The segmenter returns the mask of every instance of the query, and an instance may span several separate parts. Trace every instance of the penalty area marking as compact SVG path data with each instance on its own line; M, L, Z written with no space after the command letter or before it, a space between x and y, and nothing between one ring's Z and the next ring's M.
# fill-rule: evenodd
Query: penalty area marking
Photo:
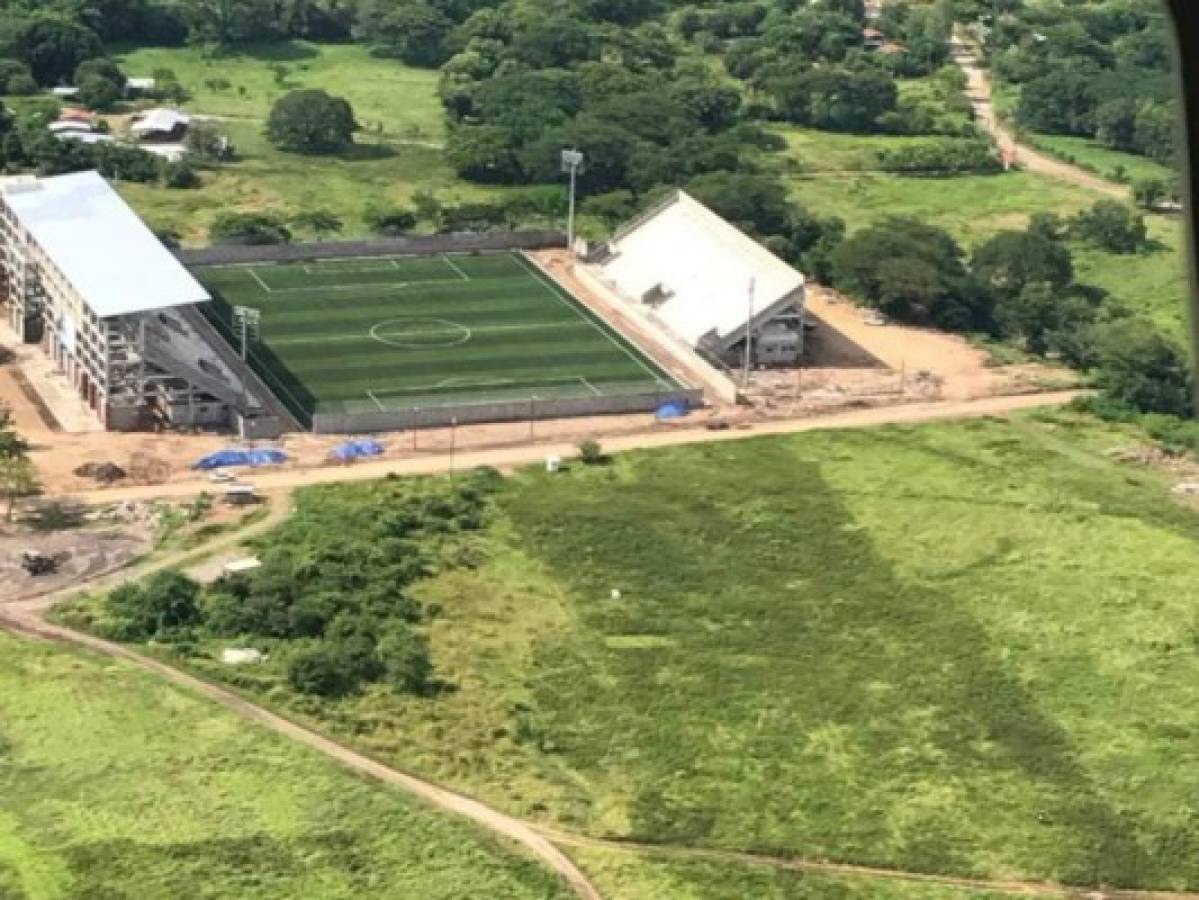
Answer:
M246 270L258 284L264 292L271 293L274 291L264 282L253 267L251 267Z
M442 254L442 259L463 281L470 281L470 278L448 255Z
M554 379L539 379L535 381L522 381L508 378L476 379L465 377L450 377L433 383L402 388L380 388L376 390L365 390L366 395L382 412L398 410L389 407L379 398L380 393L387 399L400 404L399 410L403 409L404 396L416 396L424 399L438 391L498 388L533 391L545 388L553 384L579 383L596 397L607 396L586 378L577 374ZM432 405L436 407L467 406L481 401L470 398L454 400L450 394ZM530 397L517 399L537 400L536 394L530 393Z
M372 326L369 332L370 337L381 343L405 349L436 349L456 347L469 341L472 336L472 329L451 320L432 317L399 317L384 320Z

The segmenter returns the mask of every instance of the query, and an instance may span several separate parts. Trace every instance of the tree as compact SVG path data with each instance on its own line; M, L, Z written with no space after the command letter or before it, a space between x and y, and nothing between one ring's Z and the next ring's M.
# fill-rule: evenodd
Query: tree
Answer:
M297 692L331 698L339 698L351 693L358 687L358 682L346 668L342 659L328 648L321 646L298 654L289 661L287 672L287 679L290 686Z
M1164 179L1150 177L1133 180L1132 189L1135 203L1139 207L1146 210L1152 210L1158 207L1171 193L1171 189L1169 185Z
M5 520L11 522L16 499L36 493L38 489L36 473L28 456L30 445L15 430L12 424L10 411L0 405L0 493L6 500Z
M516 140L512 132L503 126L487 125L463 126L451 129L445 149L445 158L460 176L469 180L482 183L516 183L522 179L521 168L517 161L515 153Z
M0 95L11 95L15 96L32 94L38 89L27 64L15 59L0 59Z
M13 22L7 37L8 47L3 46L7 39L0 35L0 55L13 56L27 64L37 82L43 85L52 85L69 80L81 62L100 55L102 48L99 38L93 31L65 14L47 11L38 13L27 19L19 19Z
M201 612L198 602L200 587L195 581L178 572L161 572L154 575L143 584L126 584L109 594L105 602L106 611L115 623L114 636L127 641L137 641L170 636L201 621Z
M378 20L371 31L369 38L375 50L383 55L393 56L410 65L431 68L438 66L447 59L446 40L454 23L438 9L423 0L406 0Z
M337 215L326 209L318 209L298 213L292 218L292 222L298 227L312 232L319 242L327 235L341 232L344 227L344 223Z
M1098 329L1094 336L1097 349L1096 384L1114 401L1143 413L1160 413L1188 418L1194 415L1191 371L1185 351L1168 339L1150 322L1122 319Z
M995 235L977 248L972 256L971 269L976 279L1001 296L1016 298L1030 286L1044 285L1053 293L1064 291L1073 281L1074 276L1071 255L1064 245L1041 232L1029 231L1004 231Z
M275 103L268 118L267 133L272 143L280 149L309 154L324 154L342 151L351 144L356 125L352 109L348 101L330 95L322 90L309 89L288 92Z
M1110 253L1131 254L1144 247L1147 241L1147 228L1143 217L1124 204L1112 199L1100 199L1090 209L1079 212L1071 221L1070 230L1074 236Z
M596 58L598 45L591 26L583 20L563 15L550 15L536 18L515 34L512 44L512 50L518 60L536 69L564 68L581 61Z
M396 691L419 695L429 692L433 668L426 642L422 636L403 622L394 622L378 643L378 655L384 669L386 679Z
M110 111L123 95L121 89L113 82L99 75L89 75L78 83L79 99L84 105L93 110L102 111Z
M283 217L270 213L242 213L230 212L219 215L210 229L210 234L213 240L218 242L260 245L285 244L291 241L292 235Z
M1018 293L1005 292L997 296L994 315L999 335L1022 340L1025 348L1032 353L1043 354L1050 350L1060 350L1083 328L1094 319L1094 309L1088 301L1078 293L1066 293L1056 290L1047 281L1028 282Z
M1089 135L1095 131L1096 100L1094 88L1095 71L1086 67L1073 68L1062 66L1023 85L1017 110L1017 119L1022 127L1053 134Z

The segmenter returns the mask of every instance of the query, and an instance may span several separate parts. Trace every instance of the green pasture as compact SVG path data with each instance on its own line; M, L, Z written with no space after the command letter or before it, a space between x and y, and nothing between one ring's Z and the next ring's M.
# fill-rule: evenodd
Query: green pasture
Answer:
M272 211L286 215L327 209L344 220L346 237L366 234L363 215L369 206L406 205L416 189L430 190L449 203L493 196L497 192L462 183L442 160L444 118L436 92L437 73L372 56L365 46L293 41L212 54L199 47L135 49L118 56L129 75L149 75L161 67L172 70L192 96L181 105L191 114L215 117L215 125L230 138L239 153L236 162L207 168L202 172L203 186L196 190L170 190L156 186L120 183L121 192L154 228L175 230L189 243L207 243L207 229L218 214L229 211ZM320 88L349 100L362 127L353 150L334 157L279 152L265 138L265 124L272 104L286 92L302 88Z
M1060 135L1032 134L1024 132L1022 138L1052 155L1106 178L1117 180L1116 176L1120 169L1129 181L1152 178L1161 179L1169 183L1178 179L1177 171L1143 156L1111 149L1090 138Z
M421 600L440 609L429 633L437 672L456 689L432 700L373 690L341 702L301 701L280 688L280 673L265 671L242 687L389 761L470 791L515 814L594 836L847 862L927 873L1194 890L1199 888L1199 769L1192 763L1199 730L1198 513L1169 496L1173 479L1155 470L1114 461L1112 450L1138 445L1132 433L1062 413L957 423L824 432L622 454L606 466L574 467L563 476L526 469L501 489L484 535L464 536L454 554L471 564L449 567L416 587ZM670 865L665 873L612 859L604 876L636 897L664 895L653 885L678 883L670 896L807 896L757 869L730 868L719 881L707 865Z
M303 418L318 412L365 412L448 406L484 402L596 396L674 388L678 385L530 263L516 254L391 258L201 269L196 273L217 298L212 312L228 337L234 334L231 306L246 305L261 311L261 342L250 350L253 363L279 396Z
M499 897L538 900L574 896L542 868L459 821L438 815L400 793L350 775L322 757L126 664L0 634L0 896L9 900L71 898L238 898L423 898Z

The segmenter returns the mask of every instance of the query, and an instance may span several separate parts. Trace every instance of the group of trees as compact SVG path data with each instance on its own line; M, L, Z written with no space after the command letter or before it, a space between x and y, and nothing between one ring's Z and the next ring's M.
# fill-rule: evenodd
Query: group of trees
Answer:
M1061 6L1027 5L1004 14L995 22L985 7L976 11L988 24L986 47L996 77L1021 87L1016 119L1022 126L1045 133L1089 136L1112 148L1137 153L1170 165L1176 159L1178 110L1172 82L1169 26L1164 11L1154 4L1109 0L1103 3Z
M1186 353L1148 322L1111 305L1100 305L1100 292L1076 283L1069 239L1091 243L1110 253L1133 253L1146 246L1145 226L1139 215L1116 201L1102 200L1067 221L1050 214L1036 214L1026 229L1001 231L979 245L969 256L946 231L911 218L887 218L851 235L831 252L829 269L833 285L900 322L936 326L950 331L982 333L1017 344L1033 354L1052 354L1079 369L1094 373L1096 383L1118 404L1142 412L1184 416L1191 414L1191 384Z
M437 568L461 564L469 534L484 526L488 497L499 483L498 473L482 469L454 484L389 481L368 486L343 486L314 489L301 494L295 512L260 548L262 567L249 574L223 577L205 588L178 573L167 573L115 590L105 601L101 630L117 640L168 642L189 653L205 640L235 641L263 647L283 661L285 678L295 691L328 697L344 697L368 683L383 682L400 692L422 694L438 688L422 626L437 610L423 607L410 594L411 586Z

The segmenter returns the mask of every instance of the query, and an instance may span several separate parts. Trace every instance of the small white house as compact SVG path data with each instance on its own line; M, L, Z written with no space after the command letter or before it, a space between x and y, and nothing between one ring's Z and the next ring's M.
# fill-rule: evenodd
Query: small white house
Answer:
M230 561L223 566L223 574L228 575L242 574L256 570L261 567L261 561L256 557L247 557Z
M155 108L138 115L130 128L131 133L138 141L152 141L177 140L182 137L190 125L191 120L189 116L178 110L166 108Z
M56 97L63 99L72 99L78 96L79 92L79 88L72 86L59 86L51 89L51 94Z

